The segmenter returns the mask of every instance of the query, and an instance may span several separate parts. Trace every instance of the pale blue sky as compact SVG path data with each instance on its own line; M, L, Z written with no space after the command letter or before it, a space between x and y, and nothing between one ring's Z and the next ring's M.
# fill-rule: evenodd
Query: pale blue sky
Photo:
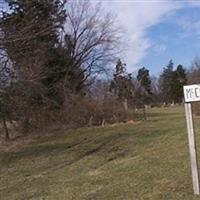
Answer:
M115 15L119 23L125 29L125 38L124 44L126 44L126 51L121 56L126 63L130 72L132 72L143 66L151 70L151 74L158 75L171 58L174 62L175 66L182 63L187 69L191 64L195 56L200 56L200 0L178 0L180 1L171 0L102 0L104 7Z

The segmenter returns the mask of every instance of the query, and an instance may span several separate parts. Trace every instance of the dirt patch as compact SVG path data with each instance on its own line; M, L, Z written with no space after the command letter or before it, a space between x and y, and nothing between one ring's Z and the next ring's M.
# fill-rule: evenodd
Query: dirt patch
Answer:
M113 127L121 125L125 125L129 124L136 125L141 123L141 121L138 121L130 120L126 122L115 123L110 125L109 126Z
M139 121L130 120L125 123L127 124L134 124L136 125L142 122Z

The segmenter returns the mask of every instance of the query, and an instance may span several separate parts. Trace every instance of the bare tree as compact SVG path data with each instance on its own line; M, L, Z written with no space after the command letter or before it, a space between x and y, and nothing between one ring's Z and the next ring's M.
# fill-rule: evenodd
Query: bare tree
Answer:
M81 82L85 82L92 77L94 77L103 72L107 72L109 64L113 61L115 61L117 53L119 53L120 39L120 33L119 28L115 25L113 17L109 14L106 14L99 3L95 4L88 1L70 0L72 1L68 1L66 26L65 27L66 32L65 39L65 44L69 52L71 59L70 67L74 68L81 67L80 76L85 75Z
M195 57L193 61L191 67L188 71L187 75L188 83L191 84L199 83L200 81L200 59L199 57Z
M190 69L188 70L187 75L188 84L199 84L200 82L200 59L199 57L195 57L193 61ZM200 103L198 102L196 102L192 105L193 109L193 110L196 115L200 115Z

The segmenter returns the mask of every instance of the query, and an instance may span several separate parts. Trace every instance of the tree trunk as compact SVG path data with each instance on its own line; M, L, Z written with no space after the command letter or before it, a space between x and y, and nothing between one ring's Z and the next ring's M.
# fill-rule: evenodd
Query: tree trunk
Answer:
M127 99L124 99L123 103L124 109L127 114L128 111L128 104Z
M143 108L143 115L145 122L147 119L146 114L146 110L144 105Z
M105 119L103 119L102 122L102 126L105 126Z
M25 117L24 121L23 119L22 127L22 131L24 135L27 135L29 131L29 118L27 117Z
M89 124L90 128L93 124L93 116L91 116L89 120L88 126Z
M2 118L3 126L5 133L5 139L6 141L10 140L10 138L8 128L6 122L6 118L3 116Z
M126 121L128 121L128 104L127 99L124 99L123 104L126 116Z

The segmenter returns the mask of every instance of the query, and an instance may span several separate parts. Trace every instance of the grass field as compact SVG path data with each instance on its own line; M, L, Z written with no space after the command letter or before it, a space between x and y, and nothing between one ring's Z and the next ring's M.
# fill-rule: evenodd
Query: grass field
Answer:
M177 107L173 108L161 108L151 109L148 114L148 121L137 124L132 124L93 128L80 129L76 131L71 131L63 135L37 139L25 147L17 151L0 152L0 200L27 200L31 199L42 200L101 200L124 200L128 199L133 200L147 199L158 200L164 199L173 200L191 200L200 198L194 197L192 188L186 128L184 111L183 107ZM200 119L196 118L197 144L200 150L200 123L198 124Z

